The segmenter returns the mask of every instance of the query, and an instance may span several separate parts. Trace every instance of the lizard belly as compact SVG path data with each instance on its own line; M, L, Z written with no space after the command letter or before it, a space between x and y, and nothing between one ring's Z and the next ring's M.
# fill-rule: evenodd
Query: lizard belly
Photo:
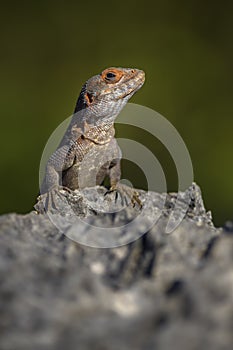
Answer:
M78 179L79 166L81 166L77 163L73 165L71 165L73 166L63 172L62 175L62 186L64 186L71 189L72 190L78 189L79 188Z
M108 176L111 159L109 159L109 145L105 144L106 145L96 145L90 149L87 153L82 156L82 160L78 156L73 165L62 173L62 185L71 189L72 190L79 189L77 188L93 187L101 184L106 176Z

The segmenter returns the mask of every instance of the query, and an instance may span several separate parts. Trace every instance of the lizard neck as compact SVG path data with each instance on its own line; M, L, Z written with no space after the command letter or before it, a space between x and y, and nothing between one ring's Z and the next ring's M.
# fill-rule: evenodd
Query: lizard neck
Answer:
M97 126L95 126L90 129L84 134L81 136L85 139L87 139L95 143L96 144L105 144L109 142L114 137L115 133L114 124L112 123L105 123Z
M126 103L127 101L123 99L119 99L115 101L108 101L102 100L97 103L93 102L94 103L88 103L86 97L87 93L86 86L87 83L83 85L83 86L77 101L75 108L73 117L74 123L78 124L82 123L86 123L90 125L97 126L101 128L103 124L113 124L117 116Z
M75 107L74 114L82 110L87 108L87 106L86 101L84 97L86 92L86 84L84 84L82 88L79 96Z

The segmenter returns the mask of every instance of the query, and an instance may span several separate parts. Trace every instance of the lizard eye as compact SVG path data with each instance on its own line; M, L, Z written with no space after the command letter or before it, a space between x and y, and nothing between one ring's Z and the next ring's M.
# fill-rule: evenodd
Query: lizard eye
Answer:
M120 79L122 77L123 73L121 70L115 69L105 69L107 70L103 71L101 75L103 79L104 79L106 83L117 83Z
M106 73L104 78L106 82L113 83L117 81L116 76L116 74L112 72L108 72Z
M110 80L113 78L117 77L116 76L114 73L110 72L106 74L106 78Z

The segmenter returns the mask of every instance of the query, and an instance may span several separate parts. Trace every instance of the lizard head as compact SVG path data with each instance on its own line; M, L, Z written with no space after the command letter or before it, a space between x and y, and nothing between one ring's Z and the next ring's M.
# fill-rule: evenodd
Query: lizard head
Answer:
M116 68L112 67L106 69L101 73L89 79L82 88L76 107L75 112L77 112L82 109L87 108L88 112L99 119L108 118L110 122L111 117L113 121L130 98L137 90L141 88L145 80L145 74L142 70L127 68Z

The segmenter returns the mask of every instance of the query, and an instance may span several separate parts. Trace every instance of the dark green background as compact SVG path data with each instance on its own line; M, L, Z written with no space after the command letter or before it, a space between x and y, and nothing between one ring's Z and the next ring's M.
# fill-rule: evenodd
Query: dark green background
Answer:
M233 39L232 35L233 1L214 2L207 0L184 1L180 0L107 2L48 1L12 1L1 6L0 22L1 48L0 95L1 129L0 147L1 151L1 213L10 211L25 212L31 210L38 191L38 171L41 153L49 136L56 126L72 113L82 83L91 76L110 66L137 67L145 70L147 78L145 86L133 98L131 102L142 104L157 110L175 126L184 140L190 152L193 163L196 182L201 186L205 202L207 208L212 210L215 223L219 225L232 216L233 188L232 184L233 114ZM162 146L158 144L156 155L163 165L168 177L168 186L171 191L176 190L176 175L171 160ZM140 132L135 130L134 134L141 143L145 137L140 136ZM136 179L136 186L140 187L140 181ZM129 164L129 172L134 167ZM118 128L125 135L126 131Z

